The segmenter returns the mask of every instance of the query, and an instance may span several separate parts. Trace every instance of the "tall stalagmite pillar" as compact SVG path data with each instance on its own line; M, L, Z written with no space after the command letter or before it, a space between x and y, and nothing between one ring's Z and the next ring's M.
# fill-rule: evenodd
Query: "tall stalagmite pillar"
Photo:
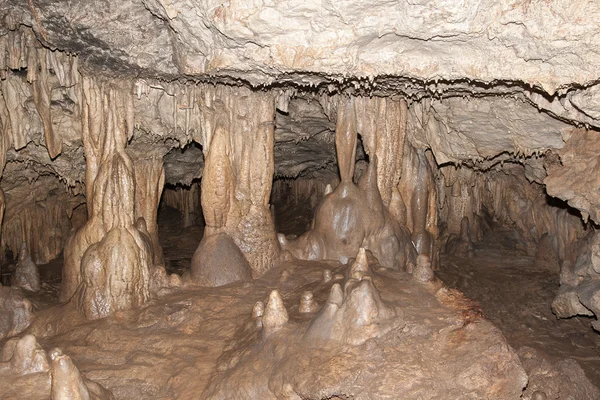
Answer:
M250 264L254 277L258 277L271 267L279 252L274 225L269 208L269 201L274 169L273 149L274 141L275 101L272 93L258 92L239 87L216 86L207 88L203 101L203 117L205 123L203 145L205 160L201 190L201 202L206 224L205 237L219 233L227 233L240 249Z
M145 303L149 297L150 268L152 264L152 252L145 234L136 228L134 216L136 188L134 167L125 149L128 139L133 133L133 108L131 94L115 89L111 85L84 78L82 84L82 132L86 162L86 194L88 205L89 218L85 225L70 238L65 248L61 301L72 299L78 310L91 319L104 317L118 310L130 308Z

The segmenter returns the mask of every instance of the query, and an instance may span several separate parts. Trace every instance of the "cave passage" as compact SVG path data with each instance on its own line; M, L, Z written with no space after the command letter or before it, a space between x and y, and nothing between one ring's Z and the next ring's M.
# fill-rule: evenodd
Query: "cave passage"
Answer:
M564 4L480 5L469 15L438 1L389 5L350 2L347 9L314 8L310 1L299 8L284 2L265 4L125 1L106 11L92 0L79 4L30 1L0 12L0 399L355 399L600 399L600 198L597 193L600 159L600 100L597 69L598 32L578 38L600 15L594 1L574 8ZM550 36L539 30L544 26L557 26Z

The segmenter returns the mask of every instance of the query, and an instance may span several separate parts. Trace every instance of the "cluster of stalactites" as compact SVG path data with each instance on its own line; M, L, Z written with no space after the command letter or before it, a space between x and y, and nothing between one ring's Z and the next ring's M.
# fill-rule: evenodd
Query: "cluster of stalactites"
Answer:
M32 130L34 126L27 122L33 117L29 112L25 102L32 96L36 112L41 122L45 143L51 158L57 157L62 151L62 139L59 130L54 129L51 103L56 90L63 92L60 96L66 96L76 104L79 98L78 87L81 78L78 69L78 58L59 51L52 51L42 46L30 28L10 30L6 35L0 37L0 74L2 94L0 98L1 131L0 150L1 157L5 157L6 152L11 146L18 150L26 146L36 132ZM21 75L8 72L26 70L26 83ZM3 159L0 159L0 165L4 165Z
M161 199L161 204L165 206L173 208L182 213L182 228L186 228L201 222L200 188L200 182L192 182L192 184L188 187L165 188L164 192Z
M516 229L519 233L526 250L531 254L535 252L540 241L545 235L550 235L554 243L554 250L560 262L573 257L571 247L584 232L584 226L580 218L563 208L549 206L543 185L529 182L525 176L525 171L522 166L516 165L511 168L500 171L479 172L470 168L449 166L442 168L438 187L440 195L439 203L446 234L461 235L461 226L467 218L471 239L476 240L482 239L483 229L487 224L483 215L485 211L497 222L503 226Z

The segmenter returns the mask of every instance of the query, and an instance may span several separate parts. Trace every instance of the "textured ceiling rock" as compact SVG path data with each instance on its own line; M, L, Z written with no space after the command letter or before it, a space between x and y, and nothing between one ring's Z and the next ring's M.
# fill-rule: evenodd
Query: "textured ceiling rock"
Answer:
M600 223L600 194L598 190L598 176L597 172L600 167L600 137L598 132L583 130L574 131L568 139L564 148L559 152L562 165L551 169L544 181L547 191L550 195L567 201L570 206L580 210L585 220L589 217L596 223Z
M546 114L539 111L526 102L504 97L465 98L452 98L439 101L425 101L414 105L409 115L409 132L413 133L413 141L431 148L439 165L451 162L459 163L470 159L481 160L494 158L504 152L519 156L528 156L550 149L559 149L564 146L563 135L572 130L572 126L550 117Z
M538 86L552 95L556 89L591 84L598 80L597 66L600 62L600 26L596 23L600 12L600 3L588 0L566 1L476 0L347 1L342 4L330 1L272 0L241 1L133 0L114 2L91 0L68 2L44 0L20 0L19 7L5 6L5 11L23 19L48 43L62 49L81 54L89 63L106 71L159 76L182 75L196 77L211 75L239 77L255 84L276 80L295 79L300 83L316 83L330 77L400 76L428 81L437 80L474 80L483 82L516 81Z

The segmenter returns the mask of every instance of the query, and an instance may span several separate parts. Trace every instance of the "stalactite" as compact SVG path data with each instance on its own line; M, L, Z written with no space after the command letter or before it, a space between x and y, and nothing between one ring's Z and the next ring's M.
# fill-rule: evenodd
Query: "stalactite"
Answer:
M401 217L405 220L405 225L411 233L411 238L419 253L429 256L435 270L438 266L438 253L439 247L438 239L439 235L438 228L437 190L433 173L432 160L428 159L425 150L415 148L407 139L404 145L402 175L398 188L399 199L394 200L400 205L393 208L401 207L405 214Z
M466 218L469 222L469 230L473 240L481 240L484 220L483 210L487 211L489 217L502 226L515 229L519 232L523 249L533 256L537 248L538 244L544 235L550 235L554 244L554 250L560 262L567 260L574 261L573 245L584 233L584 225L579 217L570 213L568 209L550 206L547 202L547 195L541 185L527 181L522 165L512 165L498 171L478 172L466 167L456 168L452 166L446 166L441 169L443 177L440 190L445 192L441 210L441 221L446 226L445 235L459 236L461 231L461 221Z
M388 208L391 202L393 191L398 185L402 172L402 166L408 109L406 101L380 97L357 97L355 104L357 119L357 130L361 134L366 152L371 156L377 155L379 162L377 181L384 205Z
M301 177L293 179L278 179L273 182L273 187L271 197L273 202L290 203L296 206L307 201L310 203L310 207L313 208L318 204L326 193L327 186L336 187L339 183L339 178L336 176L320 176L317 178L305 178Z
M338 115L336 129L336 150L340 174L341 182L345 183L352 182L354 176L354 172L356 155L357 135L356 126L356 113L354 109L354 98L349 98L338 107Z
M62 251L71 229L68 214L73 206L74 201L70 202L63 196L58 196L54 198L46 198L41 201L19 206L14 202L23 202L22 197L14 200L9 199L8 208L2 228L2 247L10 249L13 254L17 254L22 242L26 243L36 264L44 264L56 258Z
M169 188L165 188L162 197L161 204L175 209L181 212L182 216L182 228L186 228L198 224L202 223L202 212L200 200L200 182L193 182L189 188L183 187Z
M443 201L440 208L445 226L446 233L460 235L462 218L467 217L469 221L470 231L475 237L481 229L475 215L481 215L482 209L481 192L478 188L482 183L482 175L470 168L464 167L446 166L441 169L441 173L443 178L438 186L439 192L444 192ZM498 196L493 199L497 202L502 201L502 195L498 192Z
M18 150L26 146L28 141L28 130L25 125L29 119L26 115L26 112L24 104L28 97L28 88L26 89L23 82L18 78L13 75L9 75L6 79L2 80L1 85L4 102L10 121L10 132L11 142L15 149Z
M49 154L51 158L56 158L62 151L62 141L59 132L53 129L52 120L52 116L50 104L51 96L51 88L49 83L48 68L46 60L46 54L47 50L43 49L36 49L40 66L40 71L38 76L33 83L33 97L39 115L43 123L43 128L46 145ZM34 51L32 48L30 52Z

